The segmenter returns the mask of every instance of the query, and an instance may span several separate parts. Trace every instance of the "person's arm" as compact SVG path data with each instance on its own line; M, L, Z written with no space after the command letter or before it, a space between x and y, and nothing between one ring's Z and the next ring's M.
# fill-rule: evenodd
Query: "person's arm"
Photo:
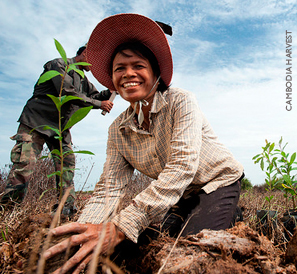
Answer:
M113 106L113 100L109 100L112 94L109 89L98 92L97 90L91 82L87 82L89 83L90 97L94 99L100 104L100 108L105 112L110 112Z
M53 229L49 232L54 236L72 235L63 241L46 250L43 255L46 260L62 252L66 252L69 247L80 246L79 250L65 262L63 266L54 271L52 274L62 274L66 273L70 270L78 274L87 267L86 266L92 258L93 251L96 249L97 245L101 243L100 250L101 250L100 254L111 254L113 251L115 246L125 239L125 235L113 224L109 222L104 224L90 224L70 223Z
M80 92L81 84L81 76L73 70L66 74L63 84L63 88L62 95L69 95L78 97L83 100L76 100L71 102L82 107L93 106L94 109L102 109L110 112L111 108L112 110L113 103L109 101L103 101L106 103L102 104L102 101L95 98L91 96L99 93L97 90L87 79L87 83L89 86L89 93L87 94ZM47 70L55 70L64 75L65 71L65 63L60 59L56 59L47 64ZM62 81L62 76L57 76L51 79L58 95L59 94ZM108 92L104 92L104 96L101 98L109 98Z
M186 188L192 181L197 171L199 162L199 156L202 140L202 127L203 119L197 103L195 97L191 95L181 93L172 106L172 112L167 115L172 115L173 124L172 125L172 137L170 143L169 159L163 170L159 175L157 180L153 181L150 185L133 199L133 203L124 209L116 216L111 220L130 239L135 242L142 231L151 224L162 221L166 213L172 206L178 202Z
M112 223L108 221L117 208L123 196L127 182L131 179L134 170L119 153L112 139L112 134L110 129L109 134L107 150L107 159L99 182L96 186L93 196L83 210L77 222L55 228L51 232L54 236L69 235L67 239L47 250L44 255L46 260L66 250L70 244L71 247L80 245L80 249L63 265L62 272L60 268L55 271L54 274L61 273L65 273L75 266L76 268L74 273L78 273L85 268L91 257L93 251L103 235L103 239L101 254L107 253L111 250L118 244L126 238L125 234Z
M109 99L112 93L109 89L103 90L99 92L97 90L91 82L89 82L89 86L91 91L90 93L90 97L97 100L101 101L105 101Z
M114 142L114 133L119 129L112 125L110 128L106 151L107 157L104 165L103 172L98 183L97 183L92 197L82 212L77 222L86 223L101 223L106 220L110 220L110 217L117 208L126 190L126 186L131 179L134 169L123 157L119 152Z

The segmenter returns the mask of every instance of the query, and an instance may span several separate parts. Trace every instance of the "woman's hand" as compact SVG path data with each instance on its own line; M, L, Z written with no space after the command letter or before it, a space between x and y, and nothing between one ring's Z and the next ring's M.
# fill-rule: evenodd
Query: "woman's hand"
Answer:
M60 236L71 233L77 233L77 235L72 235L67 239L55 245L47 250L44 254L45 259L48 259L64 251L69 247L80 245L80 249L64 264L62 268L57 269L53 274L61 273L62 274L67 272L72 268L76 266L74 273L80 273L86 266L91 260L93 251L97 245L100 238L104 229L105 231L105 235L102 244L101 250L101 254L107 253L123 240L125 239L125 235L120 231L117 228L113 223L109 222L105 224L88 224L72 223L62 226L55 228L50 232L55 236Z

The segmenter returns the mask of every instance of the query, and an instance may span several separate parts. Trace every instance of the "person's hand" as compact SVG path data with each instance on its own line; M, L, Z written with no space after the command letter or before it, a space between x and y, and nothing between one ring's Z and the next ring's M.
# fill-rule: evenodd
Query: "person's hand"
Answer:
M113 106L113 102L112 102L108 100L104 101L101 101L101 109L109 113L111 110Z
M117 228L113 223L110 222L105 224L88 224L72 223L62 226L55 228L50 232L55 236L60 236L71 233L77 233L76 235L72 235L67 239L55 245L47 250L44 254L45 259L48 259L64 251L69 247L80 245L80 249L60 268L56 270L53 274L65 273L74 267L76 267L74 273L80 273L86 266L90 261L92 257L93 250L94 250L100 238L102 230L105 229L105 234L101 249L101 254L104 254L111 250L118 244L125 239L125 235L120 231Z

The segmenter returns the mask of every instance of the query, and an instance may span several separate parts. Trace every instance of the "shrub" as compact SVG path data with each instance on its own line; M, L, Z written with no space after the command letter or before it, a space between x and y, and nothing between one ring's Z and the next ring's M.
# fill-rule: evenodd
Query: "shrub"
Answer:
M252 188L253 188L251 181L247 178L246 177L242 179L241 182L241 189L244 190L248 190Z

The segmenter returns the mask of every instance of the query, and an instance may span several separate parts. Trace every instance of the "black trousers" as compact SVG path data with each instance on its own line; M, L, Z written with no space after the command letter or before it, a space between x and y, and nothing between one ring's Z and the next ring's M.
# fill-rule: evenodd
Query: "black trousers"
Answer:
M175 237L183 230L181 235L184 236L198 233L203 229L208 229L217 230L229 228L234 224L234 217L240 194L240 182L239 180L228 186L220 188L213 192L207 194L202 190L195 194L190 195L190 197L186 199L182 198L176 205L172 207L166 215L163 223L161 226L161 232L168 231L170 236Z
M240 194L241 184L240 179L234 183L228 186L220 188L211 193L207 194L202 190L195 194L190 195L188 199L181 198L179 202L169 210L160 226L155 226L149 227L139 236L137 245L129 240L125 240L116 247L114 254L121 260L126 260L135 259L139 254L139 247L150 243L150 241L155 239L162 233L167 233L172 237L177 237L179 233L183 230L181 235L184 236L199 233L201 230L206 229L219 230L228 228L234 225L236 217L236 210Z

